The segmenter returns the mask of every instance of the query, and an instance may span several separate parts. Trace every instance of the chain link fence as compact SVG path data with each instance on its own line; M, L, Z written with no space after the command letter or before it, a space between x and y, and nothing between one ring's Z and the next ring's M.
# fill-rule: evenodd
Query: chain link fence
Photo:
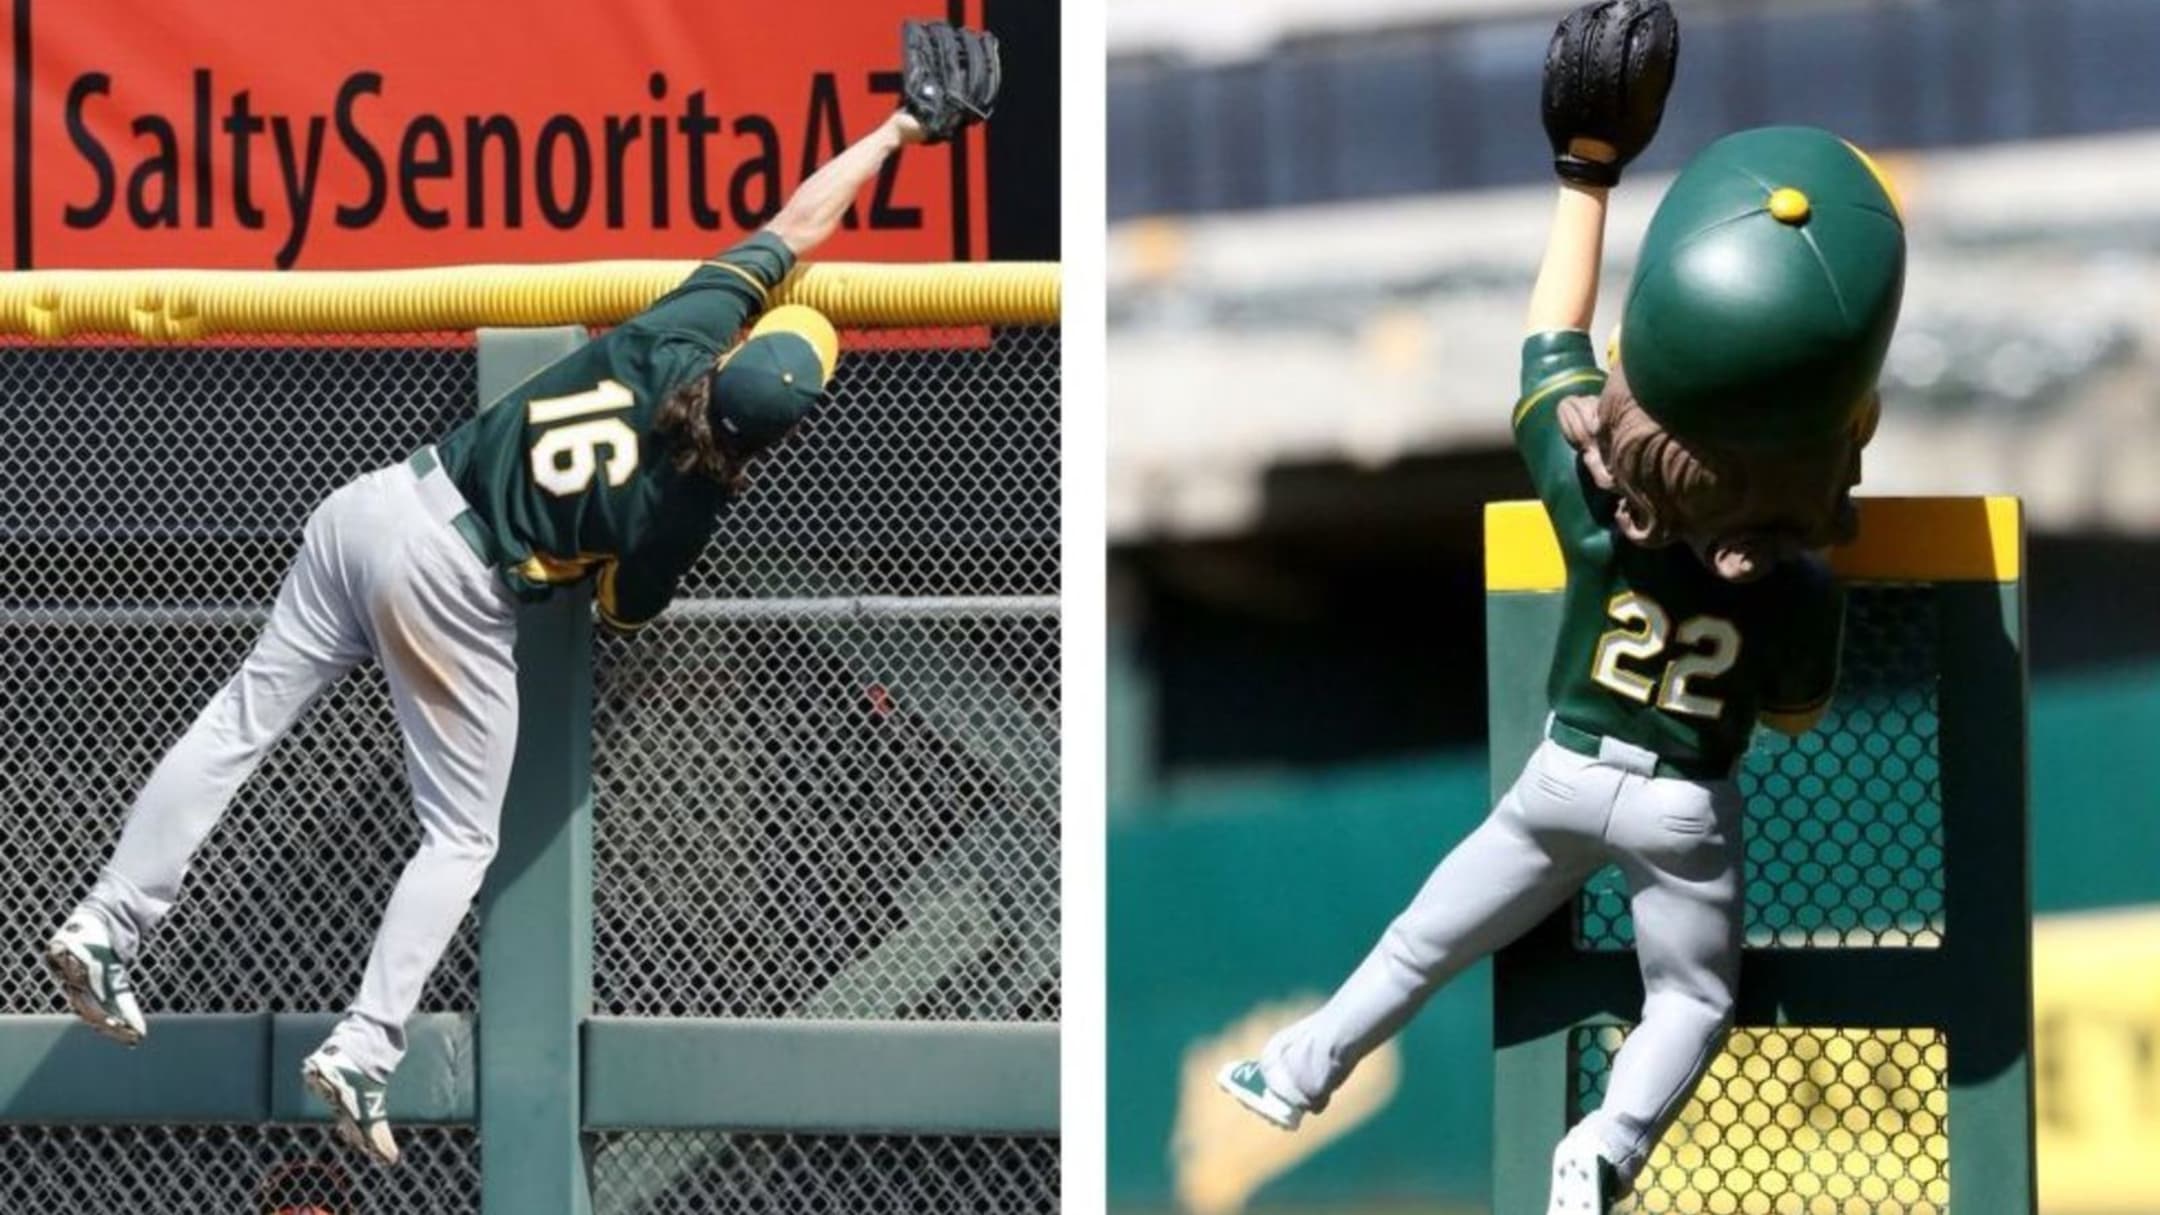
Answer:
M595 1012L625 1015L1046 1021L1058 1019L1058 336L1052 328L868 334L842 362L830 403L754 472L754 486L664 619L630 640L595 642ZM395 462L471 414L476 356L470 340L410 335L158 348L114 343L0 349L0 439L12 461L0 507L0 926L0 1015L61 1013L37 947L94 878L138 785L246 652L314 504L355 474ZM136 972L149 1013L333 1011L352 998L382 904L418 837L386 687L371 665L329 690L240 793ZM834 1191L800 1160L845 1160L861 1210L947 1210L944 1195L973 1195L970 1210L1043 1210L1056 1204L1056 1140L722 1138L612 1210L823 1210ZM0 1209L128 1213L254 1210L266 1179L346 1166L314 1127L0 1127ZM412 1128L400 1169L350 1171L336 1213L477 1210L477 1144L466 1128ZM479 960L469 921L430 985L422 1011L473 1012ZM685 1136L639 1134L596 1166L596 1187L639 1157L684 1156ZM758 1206L725 1206L713 1193L761 1177Z
M477 1134L469 1128L438 1127L400 1128L401 1163L391 1170L372 1166L338 1143L329 1127L274 1126L72 1125L68 1126L0 1126L0 1211L65 1215L462 1215L479 1210L479 1150Z
M753 473L757 483L729 532L691 573L672 615L627 641L601 639L596 657L595 990L599 1009L621 1015L1050 1021L1057 1020L1058 448L1055 334L1023 329L960 338L944 349L867 351L844 361L833 407ZM845 408L848 398L877 400L877 410Z
M0 353L0 443L12 455L7 492L0 495L0 833L7 852L0 918L9 964L0 968L0 1013L63 1011L36 954L46 935L89 887L141 782L248 651L313 506L353 475L396 461L472 412L476 361L471 344L405 338L267 347L12 346ZM355 990L382 904L419 837L386 684L372 665L335 684L247 784L193 866L183 897L134 972L147 1012L323 1011L342 1008ZM432 982L423 1010L471 1011L478 980L474 934L468 922Z

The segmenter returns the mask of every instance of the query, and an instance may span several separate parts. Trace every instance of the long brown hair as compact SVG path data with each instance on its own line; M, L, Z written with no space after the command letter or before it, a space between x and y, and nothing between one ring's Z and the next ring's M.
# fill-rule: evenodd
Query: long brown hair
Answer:
M671 447L671 459L678 472L703 474L723 484L731 495L740 495L748 489L750 458L726 451L714 434L709 412L710 377L700 375L668 395L655 416L654 431Z
M1879 406L1871 397L1848 430L1827 441L1803 446L1756 447L1686 440L1666 430L1638 404L1616 365L1598 398L1578 397L1562 403L1561 422L1568 440L1583 452L1596 482L1621 498L1615 522L1629 540L1649 547L1686 540L1709 558L1722 548L1763 545L1772 537L1786 546L1815 549L1850 540L1857 524L1850 492L1861 478L1860 452L1873 433Z

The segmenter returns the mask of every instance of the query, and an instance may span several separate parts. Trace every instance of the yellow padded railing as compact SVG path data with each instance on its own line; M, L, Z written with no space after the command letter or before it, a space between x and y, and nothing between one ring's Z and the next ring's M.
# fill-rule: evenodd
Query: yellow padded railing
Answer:
M0 273L0 333L52 340L85 335L126 336L149 341L184 341L227 335L463 331L487 326L608 325L628 318L677 284L699 264L693 261L605 261L546 265L479 265L376 271L59 270ZM921 264L819 263L799 269L774 293L773 303L801 303L817 308L843 328L1055 324L1059 318L1061 274L1057 263L977 263Z

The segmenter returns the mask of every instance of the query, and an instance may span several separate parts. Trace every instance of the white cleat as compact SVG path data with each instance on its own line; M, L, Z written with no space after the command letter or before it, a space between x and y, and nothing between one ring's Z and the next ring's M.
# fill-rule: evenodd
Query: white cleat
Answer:
M1623 1195L1614 1165L1600 1154L1595 1138L1579 1126L1563 1138L1553 1154L1553 1173L1546 1215L1608 1215Z
M131 1048L140 1044L147 1033L147 1026L123 963L114 948L112 930L102 914L88 906L80 906L47 942L44 954L46 964L60 984L74 1014L99 1034Z
M347 1064L335 1045L325 1045L303 1060L302 1079L307 1088L320 1099L335 1117L337 1135L348 1145L384 1165L396 1165L400 1155L386 1113L387 1084L370 1078L364 1072Z
M1268 1087L1257 1060L1239 1060L1225 1065L1216 1075L1216 1084L1245 1108L1271 1124L1285 1131L1295 1131L1301 1123L1305 1110Z

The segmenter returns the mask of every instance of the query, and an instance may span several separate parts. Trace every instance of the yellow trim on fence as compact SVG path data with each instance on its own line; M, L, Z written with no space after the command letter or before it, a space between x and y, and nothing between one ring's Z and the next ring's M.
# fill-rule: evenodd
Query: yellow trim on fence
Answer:
M1558 591L1565 586L1565 567L1558 541L1541 501L1506 501L1487 504L1484 514L1485 582L1487 591Z
M549 265L470 265L407 270L351 271L58 270L0 273L0 333L52 340L81 335L116 335L151 341L184 341L224 335L465 331L485 326L610 325L626 319L681 282L701 263L690 261L607 261ZM798 269L772 293L771 304L807 304L844 328L1057 324L1061 297L1060 264L1010 262L934 264L819 263Z
M1950 498L1892 498L1860 500L1861 520L1860 536L1852 545L1833 551L1833 567L1841 577L1861 581L2015 581L2022 577L2023 534L2020 499L2004 496Z
M1840 578L1865 582L2011 582L2022 575L2022 533L2020 501L2012 496L1946 498L1858 498L1861 519L1860 538L1853 544L1832 551L1832 566ZM1485 515L1486 588L1490 591L1558 591L1565 585L1565 569L1558 543L1541 503L1517 501L1487 504Z

